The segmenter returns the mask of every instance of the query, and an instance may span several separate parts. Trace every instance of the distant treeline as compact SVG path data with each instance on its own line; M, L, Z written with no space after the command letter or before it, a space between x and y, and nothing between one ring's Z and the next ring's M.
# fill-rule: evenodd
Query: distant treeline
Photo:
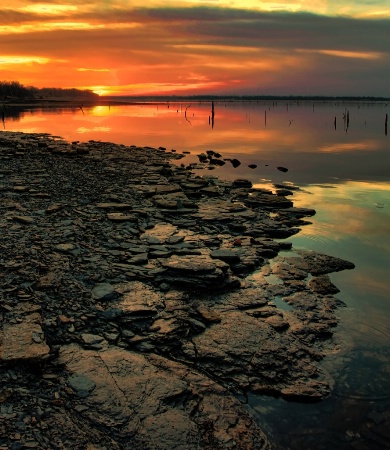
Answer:
M15 99L20 100L45 99L51 98L56 99L67 99L90 100L95 100L99 98L99 95L89 90L81 90L73 88L69 89L53 88L38 88L31 86L27 87L16 81L0 81L0 100L11 100Z

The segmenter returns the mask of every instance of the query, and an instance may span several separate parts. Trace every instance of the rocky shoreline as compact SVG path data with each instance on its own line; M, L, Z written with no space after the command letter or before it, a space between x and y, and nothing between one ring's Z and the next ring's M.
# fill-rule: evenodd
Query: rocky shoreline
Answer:
M0 449L267 449L273 446L256 423L244 399L248 392L282 397L289 400L318 401L330 394L333 379L320 366L337 320L335 310L342 303L332 295L337 292L327 273L354 268L352 263L321 254L293 249L284 239L298 232L315 210L294 207L282 188L278 195L263 189L254 189L248 180L227 181L198 176L189 169L171 161L182 156L161 148L127 146L95 141L69 143L52 135L0 132L0 280Z

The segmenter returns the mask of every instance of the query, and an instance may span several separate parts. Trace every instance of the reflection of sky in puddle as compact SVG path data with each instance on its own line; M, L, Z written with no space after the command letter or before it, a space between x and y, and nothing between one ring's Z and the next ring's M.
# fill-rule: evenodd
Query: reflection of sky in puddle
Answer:
M285 311L290 311L294 310L293 306L290 305L284 301L282 297L278 296L275 296L272 301L275 305L278 308Z
M283 281L281 279L274 275L273 274L269 274L269 275L264 276L264 278L269 284L276 285L282 285L283 283Z

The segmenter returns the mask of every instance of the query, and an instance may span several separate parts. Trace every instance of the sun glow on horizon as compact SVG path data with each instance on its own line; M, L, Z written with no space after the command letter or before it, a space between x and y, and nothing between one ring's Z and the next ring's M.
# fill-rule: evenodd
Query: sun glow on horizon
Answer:
M39 87L54 85L64 88L84 86L100 95L189 95L193 94L242 95L345 95L390 97L390 85L385 81L390 70L390 52L384 38L390 27L390 11L385 0L355 2L351 0L322 0L316 3L305 0L190 0L109 0L105 2L82 2L78 0L15 0L6 6L0 6L1 78Z

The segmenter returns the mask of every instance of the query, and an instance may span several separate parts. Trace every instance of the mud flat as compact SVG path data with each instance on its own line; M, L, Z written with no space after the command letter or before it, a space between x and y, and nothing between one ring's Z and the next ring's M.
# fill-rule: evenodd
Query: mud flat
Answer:
M273 445L257 425L245 400L248 392L277 396L296 401L319 401L330 394L333 380L321 367L321 359L333 348L330 338L337 323L336 308L341 306L328 273L355 267L352 263L321 254L293 249L285 239L296 233L316 211L294 207L287 197L253 187L247 180L225 181L201 176L171 161L182 156L161 148L126 146L94 141L69 143L52 135L0 132L0 327L0 449L269 449Z

